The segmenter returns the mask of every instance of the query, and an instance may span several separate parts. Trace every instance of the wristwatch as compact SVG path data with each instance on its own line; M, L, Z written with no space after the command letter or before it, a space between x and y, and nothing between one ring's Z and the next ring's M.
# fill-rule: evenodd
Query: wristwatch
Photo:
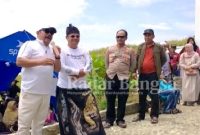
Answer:
M55 59L60 59L60 57L55 57Z

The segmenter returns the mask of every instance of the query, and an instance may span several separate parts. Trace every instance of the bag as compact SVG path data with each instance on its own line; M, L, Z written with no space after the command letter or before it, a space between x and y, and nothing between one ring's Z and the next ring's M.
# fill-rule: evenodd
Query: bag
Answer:
M198 74L196 73L199 73L197 69L191 69L193 68L190 69L185 71L186 75L190 76L194 76Z

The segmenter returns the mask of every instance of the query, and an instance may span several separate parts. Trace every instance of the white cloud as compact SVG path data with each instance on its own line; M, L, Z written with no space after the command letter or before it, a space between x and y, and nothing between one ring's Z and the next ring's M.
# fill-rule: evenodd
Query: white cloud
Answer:
M101 23L85 24L80 24L79 28L81 32L81 39L85 40L87 43L87 41L92 42L96 42L96 40L100 40L97 42L102 42L102 44L103 44L108 41L108 42L110 41L114 41L112 40L116 37L115 36L116 31L122 28L123 24L122 22L115 22L115 24L111 23L107 24L105 23Z
M177 22L175 22L174 25L176 28L175 29L179 30L183 31L181 30L186 31L193 32L195 28L195 24L193 22L189 23Z
M179 39L183 39L183 38L187 37L194 32L194 24L192 23L175 22L171 24L173 25L162 22L164 23L152 24L139 24L139 27L141 27L145 29L147 28L151 28L155 30L156 30L156 32L155 41L160 42L167 40Z
M65 23L71 19L79 16L82 15L84 10L87 6L86 0L34 0L1 0L0 3L0 10L1 22L0 29L1 29L0 33L0 37L5 36L16 31L27 29L30 32L34 32L39 29L37 28L52 26L58 27L61 24Z
M119 0L119 3L125 6L141 7L148 6L156 2L162 1L164 0Z
M182 15L187 18L192 18L192 20L195 16L194 11L184 11L186 12L181 12Z
M115 44L115 35L117 31L118 30L124 27L124 23L119 21L120 22L110 23L99 23L85 24L81 24L79 27L79 28L81 32L81 37L80 46L89 50L97 49L103 47L107 47L111 45Z
M149 28L160 30L170 30L171 28L167 23L163 22L156 24L139 24L139 27L146 28L144 29Z
M94 24L86 24L80 25L80 29L84 31L88 31L92 32L92 31L96 33L96 32L99 33L99 32L102 33L106 33L112 31L113 28L111 28L113 27L106 24L102 24L96 23Z

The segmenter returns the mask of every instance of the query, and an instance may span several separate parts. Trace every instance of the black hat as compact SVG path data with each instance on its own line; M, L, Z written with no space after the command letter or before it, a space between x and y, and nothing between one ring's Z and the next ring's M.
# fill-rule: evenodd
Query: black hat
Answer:
M148 29L144 30L144 34L143 32L144 36L145 34L149 34L154 35L154 33L153 29Z
M57 32L55 28L53 27L50 27L46 28L42 28L38 31L44 31L44 32L52 34L52 35Z
M67 36L72 33L80 34L80 33L79 29L71 24L69 24L69 25L66 29L66 34Z

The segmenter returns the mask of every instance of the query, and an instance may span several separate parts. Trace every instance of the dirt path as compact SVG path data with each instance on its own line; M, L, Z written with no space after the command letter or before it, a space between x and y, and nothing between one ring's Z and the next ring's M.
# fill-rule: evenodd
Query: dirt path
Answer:
M159 123L155 125L151 124L149 114L146 114L146 118L144 121L133 123L135 122L131 122L134 116L135 118L137 114L125 116L125 119L127 123L127 128L123 129L115 125L109 129L106 129L106 131L107 135L200 135L200 106L178 106L183 112L179 114L163 114L159 116Z

